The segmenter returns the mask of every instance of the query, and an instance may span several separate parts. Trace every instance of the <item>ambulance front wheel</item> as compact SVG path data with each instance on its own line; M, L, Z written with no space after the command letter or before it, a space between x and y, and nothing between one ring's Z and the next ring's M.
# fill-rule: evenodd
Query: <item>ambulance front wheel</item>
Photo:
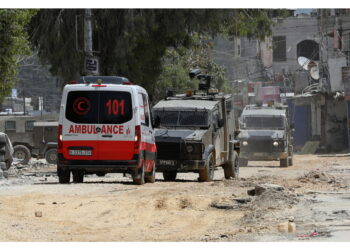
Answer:
M64 169L60 167L57 167L57 172L59 183L64 184L66 184L70 182L70 170L68 169Z

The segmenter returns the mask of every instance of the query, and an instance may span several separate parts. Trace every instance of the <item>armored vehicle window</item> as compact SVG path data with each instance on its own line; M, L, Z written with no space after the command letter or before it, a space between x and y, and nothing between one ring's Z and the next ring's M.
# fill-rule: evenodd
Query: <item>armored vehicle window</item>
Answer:
M165 126L177 126L178 122L178 111L154 111L154 117L159 118L160 124L160 125Z
M28 131L33 131L34 126L34 122L36 121L31 120L30 121L26 121L25 124L25 130Z
M182 111L180 112L179 113L179 125L182 126L207 126L208 122L208 113L205 111L199 111L201 112L195 111L196 112L190 111Z
M5 130L8 131L12 130L16 130L16 121L6 121L5 124Z
M247 116L243 118L244 128L249 129L284 129L285 124L282 116Z
M201 111L196 110L190 111L169 111L158 110L154 111L154 118L159 118L160 124L162 126L187 126L204 127L208 126L208 112L206 111L201 110Z

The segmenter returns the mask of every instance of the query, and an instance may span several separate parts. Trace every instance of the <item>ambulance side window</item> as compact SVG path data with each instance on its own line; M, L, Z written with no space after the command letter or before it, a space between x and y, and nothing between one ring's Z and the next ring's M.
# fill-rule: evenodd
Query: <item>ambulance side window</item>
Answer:
M148 106L147 97L146 95L142 93L138 93L139 102L140 108L140 119L142 124L146 126L149 126L150 122L149 108Z

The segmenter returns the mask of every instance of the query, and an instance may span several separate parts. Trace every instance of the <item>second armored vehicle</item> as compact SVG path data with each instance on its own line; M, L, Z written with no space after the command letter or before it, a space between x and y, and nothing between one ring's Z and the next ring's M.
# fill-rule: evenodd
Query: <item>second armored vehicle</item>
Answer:
M286 106L262 106L248 105L243 110L240 118L241 130L238 137L241 146L240 151L240 165L245 167L248 163L248 160L259 161L265 161L280 160L280 167L286 167L293 164L293 150L291 133L292 131L291 127L288 121L288 114Z

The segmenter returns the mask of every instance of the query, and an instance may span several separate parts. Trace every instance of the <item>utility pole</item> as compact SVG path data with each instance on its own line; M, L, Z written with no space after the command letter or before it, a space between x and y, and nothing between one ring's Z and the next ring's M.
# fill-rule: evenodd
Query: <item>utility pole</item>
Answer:
M84 28L84 46L85 56L88 57L90 56L91 58L93 55L93 49L92 32L93 34L92 25L92 13L91 9L85 9Z
M88 75L98 75L99 73L99 62L98 58L94 57L93 52L93 35L92 14L92 10L90 9L85 9L84 22L84 51L85 55L84 72Z

